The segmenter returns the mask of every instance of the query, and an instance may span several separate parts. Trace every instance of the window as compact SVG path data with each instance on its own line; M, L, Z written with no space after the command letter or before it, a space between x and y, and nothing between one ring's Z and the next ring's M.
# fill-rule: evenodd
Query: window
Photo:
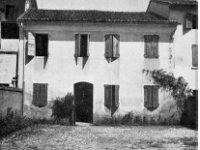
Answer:
M113 58L118 58L120 56L119 51L119 46L120 36L118 35L105 35L105 57L107 58L111 58L115 57Z
M9 87L9 84L7 83L0 83L0 87Z
M184 27L187 29L198 29L198 15L192 14L186 14L185 18L185 22Z
M159 47L158 44L159 40L159 36L157 35L146 35L144 36L145 44L145 52L144 57L147 58L157 58L159 57L158 52Z
M110 111L111 109L111 115L113 115L118 108L119 106L119 85L104 85L104 104Z
M17 18L17 12L18 14L17 9L14 5L6 5L6 14L5 15L7 20L16 20Z
M17 24L18 23L10 22L2 22L1 25L1 35L2 39L18 39L19 37L19 28Z
M47 105L47 96L48 84L40 83L34 83L33 86L33 99L32 104L38 107L43 107Z
M155 85L145 85L144 88L144 105L148 110L152 111L156 109L159 105L158 99L159 95L159 87Z
M48 56L48 35L46 34L36 34L36 56Z
M194 67L198 67L198 45L192 45L192 66Z
M89 35L87 34L76 34L75 37L75 56L78 57L88 57L89 55Z

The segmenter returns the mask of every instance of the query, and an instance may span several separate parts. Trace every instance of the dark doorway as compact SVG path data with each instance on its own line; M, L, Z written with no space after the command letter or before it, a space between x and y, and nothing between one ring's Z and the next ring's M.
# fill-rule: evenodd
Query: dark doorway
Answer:
M81 122L92 123L93 121L93 84L85 82L80 82L75 84L74 85L74 93L75 97L76 113L76 122Z

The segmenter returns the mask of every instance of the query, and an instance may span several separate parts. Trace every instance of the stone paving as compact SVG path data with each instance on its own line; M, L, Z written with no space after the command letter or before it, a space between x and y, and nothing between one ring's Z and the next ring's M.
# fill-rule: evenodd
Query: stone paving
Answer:
M80 125L76 126L72 126L50 125L37 125L32 128L28 128L24 130L16 132L11 135L0 140L0 150L10 150L14 149L19 150L75 150L119 150L126 149L124 150L135 149L147 149L152 150L156 149L185 150L197 149L197 131L182 127L155 126L135 126L131 127L123 126L116 127L84 125Z

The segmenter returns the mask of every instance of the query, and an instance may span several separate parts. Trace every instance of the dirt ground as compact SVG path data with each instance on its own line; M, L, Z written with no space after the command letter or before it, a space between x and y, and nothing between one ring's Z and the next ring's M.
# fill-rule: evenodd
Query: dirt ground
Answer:
M24 130L16 132L11 135L0 140L0 149L2 150L6 149L10 150L14 149L15 150L49 150L53 149L58 150L78 150L82 149L97 150L110 150L147 149L151 150L156 149L170 149L179 150L197 149L197 131L182 127L155 126L137 126L129 127L125 126L115 127L100 126L96 126L84 125L80 124L76 126L47 125L37 125L32 128L28 128Z

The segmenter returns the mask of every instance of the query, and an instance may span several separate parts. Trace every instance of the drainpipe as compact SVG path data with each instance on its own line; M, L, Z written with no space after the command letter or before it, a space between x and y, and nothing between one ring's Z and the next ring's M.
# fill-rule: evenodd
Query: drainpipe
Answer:
M19 39L23 39L23 49L22 54L23 52L23 57L22 60L23 58L22 71L22 117L24 113L24 104L25 90L25 80L24 82L25 76L25 32L23 28L23 23L19 24L19 25L22 31L21 35L24 36Z

